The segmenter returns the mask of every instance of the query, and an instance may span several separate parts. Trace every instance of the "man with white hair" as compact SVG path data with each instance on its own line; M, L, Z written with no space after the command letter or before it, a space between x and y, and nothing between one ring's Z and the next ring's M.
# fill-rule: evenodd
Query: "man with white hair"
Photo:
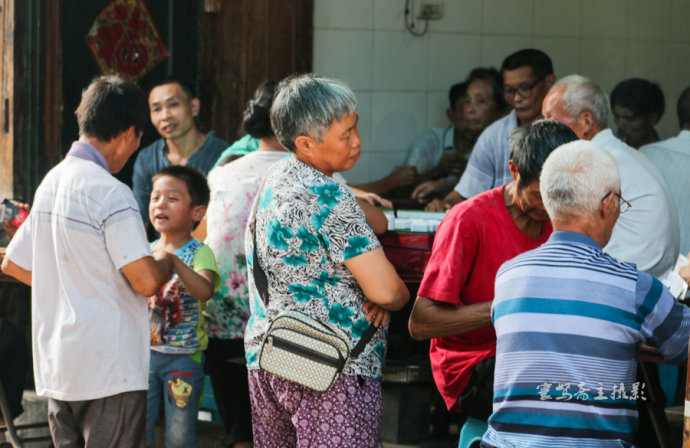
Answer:
M540 177L540 193L555 231L546 243L503 264L497 274L491 313L497 337L493 412L481 446L485 448L501 447L566 446L578 448L628 446L634 442L637 425L636 400L645 399L645 385L635 381L635 370L639 345L645 343L655 347L672 363L686 359L690 332L690 309L678 303L658 280L629 263L618 261L601 249L609 242L619 216L633 210L621 194L621 183L616 160L596 143L579 140L560 146L546 159Z
M600 87L590 80L578 75L570 75L556 82L544 99L542 113L545 118L551 118L569 125L580 139L592 141L600 145L615 159L622 180L622 194L632 205L630 212L622 216L615 228L605 251L621 261L632 262L640 269L654 276L663 278L673 267L679 253L680 233L676 209L669 189L663 177L656 167L643 155L615 137L607 125L610 109L609 102L606 95Z

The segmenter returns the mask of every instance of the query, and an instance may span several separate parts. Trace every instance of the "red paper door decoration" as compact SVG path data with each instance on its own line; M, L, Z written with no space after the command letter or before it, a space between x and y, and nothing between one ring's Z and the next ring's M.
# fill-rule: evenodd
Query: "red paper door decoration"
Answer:
M113 0L97 17L86 37L86 41L102 73L118 72L126 78L132 81L136 81L169 56L169 52L164 44L143 0Z

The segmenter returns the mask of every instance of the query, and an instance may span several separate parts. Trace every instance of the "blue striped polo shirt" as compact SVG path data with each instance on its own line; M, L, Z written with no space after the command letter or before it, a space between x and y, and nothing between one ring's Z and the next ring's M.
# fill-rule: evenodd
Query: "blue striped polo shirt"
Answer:
M619 262L601 250L595 241L585 234L555 231L546 243L503 264L497 273L492 313L497 339L493 413L481 446L488 447L623 447L632 444L637 427L636 400L646 399L646 385L636 381L636 362L639 344L645 343L657 348L670 362L679 362L687 356L690 331L690 309L678 303L656 278L636 269L635 264Z

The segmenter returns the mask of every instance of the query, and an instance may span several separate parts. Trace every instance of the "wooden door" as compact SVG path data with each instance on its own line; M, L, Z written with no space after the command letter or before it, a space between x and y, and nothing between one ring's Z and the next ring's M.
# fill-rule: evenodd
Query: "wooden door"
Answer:
M13 197L13 161L14 143L13 108L14 102L13 97L14 75L14 6L15 0L0 0L0 88L0 196Z
M313 47L313 0L250 0L212 1L206 0L201 15L199 70L199 91L201 102L201 118L219 137L231 142L237 138L244 108L256 88L261 82L271 79L279 80L292 73L311 71Z

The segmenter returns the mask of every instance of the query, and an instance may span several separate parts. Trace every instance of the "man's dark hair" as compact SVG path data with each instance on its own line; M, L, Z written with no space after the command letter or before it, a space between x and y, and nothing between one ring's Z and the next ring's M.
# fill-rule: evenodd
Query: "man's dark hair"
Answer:
M108 142L133 126L137 135L141 134L149 119L148 114L148 102L145 94L139 87L117 75L109 75L96 77L83 92L80 103L75 112L78 122L80 135L92 137L104 142Z
M690 125L690 87L686 87L680 95L677 104L677 113L679 121L679 124L681 128L687 125Z
M478 67L472 70L466 79L467 87L475 80L483 80L488 82L492 89L493 98L499 111L504 110L508 107L503 91L503 82L501 74L493 67L489 68Z
M157 82L152 85L149 91L150 93L154 88L169 84L178 84L183 91L188 95L188 101L198 97L195 89L193 85L189 82L182 78L174 76L168 76L161 79Z
M467 92L467 88L469 83L465 81L464 82L456 83L450 88L448 96L451 110L455 110L456 104L458 100L465 97Z
M570 127L562 123L550 119L548 120L539 120L530 125L516 128L508 135L511 148L510 159L516 166L520 177L517 185L518 191L535 180L539 180L543 164L551 152L561 145L579 139Z
M207 207L210 196L210 192L206 178L203 173L191 167L178 165L172 165L159 170L152 178L153 182L164 176L169 176L180 180L185 183L186 187L191 199L191 206L203 205Z
M270 80L261 84L257 89L252 100L250 100L244 112L243 123L243 128L244 132L258 139L275 136L274 135L270 120L270 109L277 89L278 81Z
M512 54L505 58L501 67L501 73L514 70L524 66L528 66L532 68L532 72L537 79L542 79L548 75L553 74L553 66L550 57L545 53L536 49L523 49Z
M664 96L659 84L640 78L632 78L618 83L614 88L610 96L610 103L612 108L617 105L631 110L636 117L641 117L646 118L656 112L658 121L663 115L665 108L665 103Z

